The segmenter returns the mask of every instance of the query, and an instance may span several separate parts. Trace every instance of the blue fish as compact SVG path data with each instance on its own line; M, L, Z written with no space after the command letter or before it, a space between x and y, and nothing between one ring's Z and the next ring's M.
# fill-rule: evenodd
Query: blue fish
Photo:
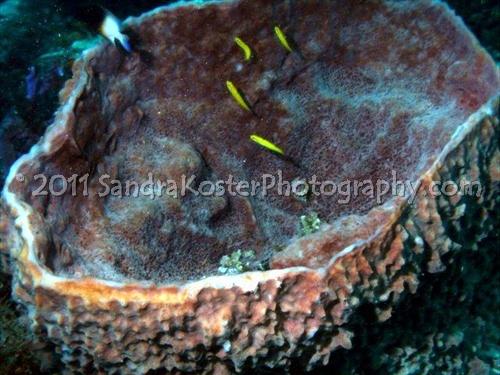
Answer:
M33 100L37 92L38 80L35 67L31 65L28 69L28 73L25 78L26 88L26 98L29 100Z

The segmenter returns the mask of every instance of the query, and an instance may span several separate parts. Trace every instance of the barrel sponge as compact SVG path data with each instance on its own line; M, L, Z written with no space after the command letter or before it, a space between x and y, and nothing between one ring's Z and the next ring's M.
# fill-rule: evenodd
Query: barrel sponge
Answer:
M362 306L372 306L380 321L388 320L403 294L426 292L418 290L421 274L446 271L446 263L463 248L456 231L467 230L477 239L491 232L498 182L498 100L500 84L498 68L452 11L440 1L232 0L212 2L184 2L157 9L123 23L133 49L129 54L106 42L84 54L73 66L73 76L61 93L61 107L43 139L12 166L2 195L0 259L13 275L15 298L27 308L37 340L67 371L144 374L151 370L218 373L270 368L299 368L306 370L328 363L332 350L353 350L351 325ZM258 187L255 194L197 194L201 188L222 181L261 181L266 173L287 181L329 181L341 187L345 182L370 184L397 179L411 183L412 190L375 197L349 185L335 194L286 194ZM85 177L72 193L33 196L39 185L38 174ZM124 181L172 181L180 186L186 176L194 190L151 197L158 187L151 183L138 195L125 195ZM430 189L436 182L479 181L484 189L480 195L435 196ZM250 256L240 271L219 274L236 256ZM236 37L253 51L246 61ZM106 182L107 194L100 194Z

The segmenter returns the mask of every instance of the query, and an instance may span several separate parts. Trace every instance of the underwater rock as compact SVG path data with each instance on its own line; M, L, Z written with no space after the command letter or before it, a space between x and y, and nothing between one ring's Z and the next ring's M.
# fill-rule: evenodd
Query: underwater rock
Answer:
M479 240L492 231L499 176L498 122L500 78L494 62L446 5L436 1L298 2L251 0L210 3L190 3L165 7L125 22L134 52L127 54L108 43L86 52L73 66L73 76L61 93L61 108L42 140L12 166L2 197L0 264L13 275L13 293L27 309L37 338L68 371L138 373L161 369L189 372L239 372L250 369L301 367L304 371L328 363L332 350L352 348L349 324L361 306L372 305L380 322L389 320L402 294L417 293L421 274L445 271L445 257L461 250L461 231ZM338 186L337 194L282 194L276 189L257 188L254 194L199 194L203 186L215 186L218 181L259 181L265 174L281 175L284 181L330 181ZM219 260L239 250L250 250L269 270L217 276ZM124 181L171 181L177 186L192 175L192 190L152 197L158 187L148 183L138 195L125 194ZM395 178L406 183L404 191L370 193L370 189ZM312 232L296 230L303 215L315 212L321 220ZM284 150L285 156L276 155L249 140L255 133ZM463 182L476 183L468 192L436 194L435 186L463 186ZM236 36L253 51L249 60L234 41ZM363 183L357 189L344 181Z

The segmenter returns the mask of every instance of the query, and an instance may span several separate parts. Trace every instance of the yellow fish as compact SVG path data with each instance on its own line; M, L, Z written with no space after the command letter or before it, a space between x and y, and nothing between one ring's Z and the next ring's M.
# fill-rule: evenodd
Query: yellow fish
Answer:
M226 85L228 90L237 103L243 108L248 111L252 111L251 110L249 106L244 99L235 85L230 81L226 81Z
M293 50L290 45L284 33L280 28L279 26L275 26L274 29L274 31L281 45L289 52L293 52Z
M242 50L244 54L244 57L245 61L249 61L252 57L252 51L250 47L240 38L239 37L235 37L235 42Z
M259 145L264 148L268 150L284 156L284 151L279 147L266 139L255 134L252 134L250 137L251 140Z

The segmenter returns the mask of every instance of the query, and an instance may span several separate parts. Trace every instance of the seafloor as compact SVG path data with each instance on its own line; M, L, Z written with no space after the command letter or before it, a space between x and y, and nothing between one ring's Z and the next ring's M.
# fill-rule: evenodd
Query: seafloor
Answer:
M498 229L490 238L485 238L474 246L475 250L461 252L445 272L426 276L420 287L426 292L406 296L391 319L382 324L376 324L373 311L366 310L355 324L354 350L339 350L334 353L329 367L316 370L318 374L500 374L500 282L498 249L500 245ZM73 1L53 0L3 0L0 6L0 188L11 163L34 144L50 122L57 103L57 95L64 82L70 75L72 61L98 37L93 27L91 9L98 2L90 0ZM0 275L0 374L40 373L40 365L32 350L29 336L10 298L9 276ZM449 4L461 17L496 61L500 61L500 2L493 0L448 0ZM131 0L113 1L107 0L99 3L121 18L142 13L166 2L154 0ZM37 88L31 91L28 86L36 76Z

